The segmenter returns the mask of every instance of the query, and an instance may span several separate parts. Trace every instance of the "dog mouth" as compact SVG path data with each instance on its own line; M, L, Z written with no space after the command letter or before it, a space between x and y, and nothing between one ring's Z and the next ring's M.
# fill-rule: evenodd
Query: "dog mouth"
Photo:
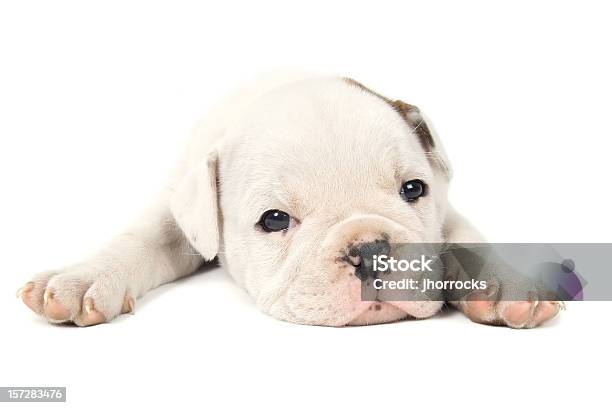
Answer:
M408 317L408 313L396 306L388 302L382 301L372 301L368 302L364 302L363 309L357 316L350 321L347 325L351 326L366 325L371 325L395 322L404 319Z

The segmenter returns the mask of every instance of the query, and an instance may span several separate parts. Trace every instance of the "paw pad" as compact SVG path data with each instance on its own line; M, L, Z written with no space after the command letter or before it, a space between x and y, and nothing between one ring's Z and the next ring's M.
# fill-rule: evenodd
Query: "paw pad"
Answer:
M80 269L76 271L69 269L64 271L39 274L17 291L17 295L30 309L54 323L72 322L79 326L88 326L107 322L121 313L133 313L135 306L135 301L126 288L119 285L113 280L114 276L96 271L89 271Z

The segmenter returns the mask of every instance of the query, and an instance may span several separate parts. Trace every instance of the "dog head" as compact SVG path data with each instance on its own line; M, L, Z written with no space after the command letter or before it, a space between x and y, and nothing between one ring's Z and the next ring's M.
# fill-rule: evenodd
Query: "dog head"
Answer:
M381 96L352 80L339 78L317 78L286 84L265 93L240 114L224 131L224 137L200 164L187 173L177 188L171 203L173 214L193 246L208 260L217 255L234 278L254 297L261 308L275 317L298 323L327 325L366 324L397 320L409 316L424 318L434 314L443 306L441 301L361 302L361 282L372 274L364 260L373 255L388 252L391 243L422 242L441 242L447 202L447 189L450 176L449 164L433 128L415 106Z

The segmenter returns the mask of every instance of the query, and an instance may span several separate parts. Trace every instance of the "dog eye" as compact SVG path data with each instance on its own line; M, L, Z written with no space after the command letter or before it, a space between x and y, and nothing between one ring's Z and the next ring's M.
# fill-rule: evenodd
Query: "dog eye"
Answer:
M400 194L404 200L410 202L415 201L419 198L425 195L426 191L426 185L423 181L419 180L411 180L404 183L401 188Z
M259 224L265 232L275 232L287 230L295 225L295 221L288 213L276 209L272 209L274 210L269 210L263 213L259 222Z

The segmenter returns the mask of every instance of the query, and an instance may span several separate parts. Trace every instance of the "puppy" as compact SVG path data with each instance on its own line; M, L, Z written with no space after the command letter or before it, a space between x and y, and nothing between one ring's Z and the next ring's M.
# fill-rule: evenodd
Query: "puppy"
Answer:
M362 301L358 272L365 253L391 242L481 242L480 234L448 204L447 193L452 167L432 126L415 106L382 96L351 79L303 75L262 80L246 88L223 103L197 127L183 159L159 198L141 218L90 258L72 266L34 276L17 294L29 308L54 323L71 322L81 327L107 322L117 315L134 311L135 300L159 285L194 272L203 262L217 258L238 284L246 290L264 312L281 320L303 324L335 326L370 324L434 316L442 307L445 301ZM517 328L534 327L554 317L561 307L556 301L495 301L486 293L451 302L475 322L505 325Z

